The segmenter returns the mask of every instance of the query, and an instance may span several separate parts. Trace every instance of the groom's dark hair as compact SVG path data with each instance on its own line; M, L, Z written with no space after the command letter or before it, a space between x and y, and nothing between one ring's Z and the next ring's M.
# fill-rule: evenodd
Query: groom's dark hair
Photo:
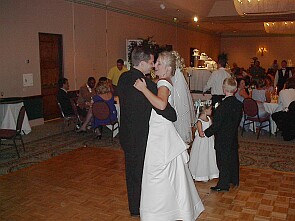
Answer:
M151 49L147 47L142 46L138 46L134 48L132 52L132 56L131 57L133 66L138 66L141 61L149 62L148 61L150 60L152 53Z

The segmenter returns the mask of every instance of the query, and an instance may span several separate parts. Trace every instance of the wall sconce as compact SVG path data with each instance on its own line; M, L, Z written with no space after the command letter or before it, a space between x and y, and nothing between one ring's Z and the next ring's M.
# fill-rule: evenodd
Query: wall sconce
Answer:
M259 47L258 52L259 52L262 57L266 51L267 53L267 49L264 47Z

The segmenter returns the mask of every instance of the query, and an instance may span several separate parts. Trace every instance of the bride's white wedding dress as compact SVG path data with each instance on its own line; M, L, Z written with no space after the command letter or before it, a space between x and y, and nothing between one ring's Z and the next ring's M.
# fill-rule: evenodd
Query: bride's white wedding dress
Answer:
M198 194L189 170L187 165L189 158L187 151L188 146L184 142L177 132L172 122L159 115L153 110L152 111L149 126L150 127L149 132L146 151L143 173L140 209L141 221L173 221L177 220L192 221L196 219L204 209L204 207ZM165 86L172 92L173 86L165 80L160 80L158 83L158 87ZM171 104L171 94L168 100Z

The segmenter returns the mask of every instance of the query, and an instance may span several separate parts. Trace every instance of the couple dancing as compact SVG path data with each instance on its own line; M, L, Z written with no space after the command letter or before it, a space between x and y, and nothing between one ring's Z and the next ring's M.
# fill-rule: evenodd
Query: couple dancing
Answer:
M187 165L189 158L187 151L187 146L176 130L172 122L175 122L178 116L170 104L173 104L174 90L172 84L172 76L181 74L181 65L180 58L176 52L164 52L160 53L155 66L155 72L160 78L157 85L150 80L145 78L144 74L148 74L154 65L154 57L149 49L141 47L136 47L132 53L132 58L133 68L121 75L118 85L118 91L120 102L121 121L120 130L120 142L125 154L126 177L129 207L131 216L140 216L142 220L147 220L155 221L159 220L168 221L180 220L189 221L195 220L204 209L203 205L199 197ZM175 107L178 113L184 107Z

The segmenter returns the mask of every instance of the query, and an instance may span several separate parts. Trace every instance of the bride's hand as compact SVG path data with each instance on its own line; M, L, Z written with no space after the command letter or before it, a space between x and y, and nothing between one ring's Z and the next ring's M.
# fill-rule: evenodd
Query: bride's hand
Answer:
M134 86L137 90L142 91L145 89L146 89L146 83L144 79L142 77L141 79L137 79L134 84Z

